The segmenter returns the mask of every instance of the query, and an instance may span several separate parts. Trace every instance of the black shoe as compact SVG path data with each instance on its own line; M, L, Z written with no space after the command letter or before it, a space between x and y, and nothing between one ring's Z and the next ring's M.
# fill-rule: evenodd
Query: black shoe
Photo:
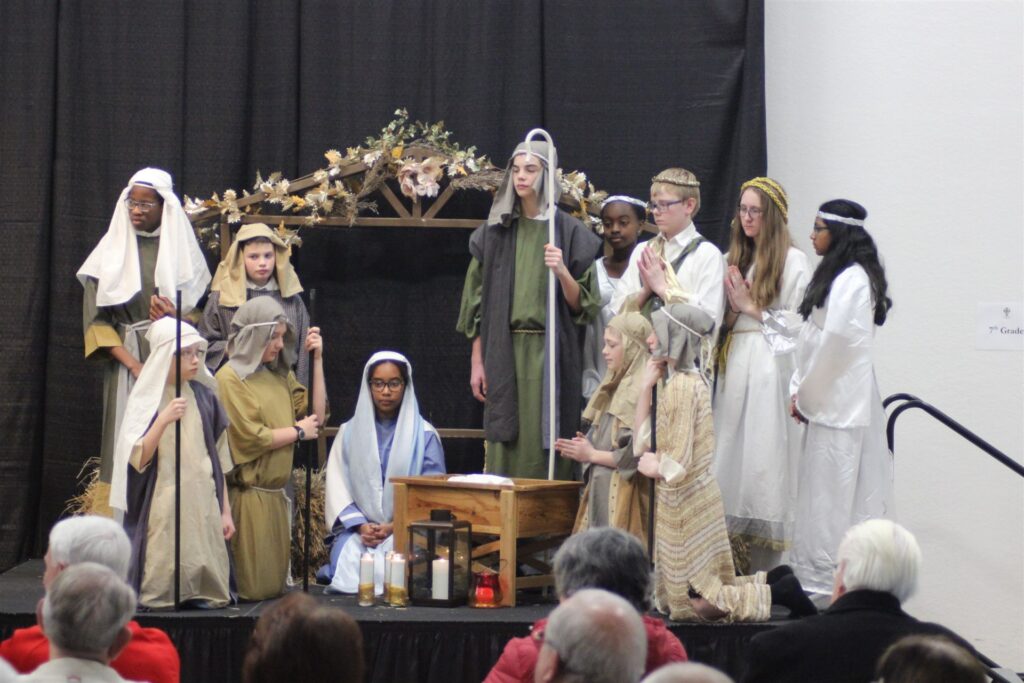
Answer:
M790 566L786 565L780 565L767 572L766 583L770 585L774 584L787 575L793 575L794 573Z
M804 592L799 581L794 575L790 574L783 577L770 586L772 603L781 605L790 609L790 618L799 618L817 614L817 609Z

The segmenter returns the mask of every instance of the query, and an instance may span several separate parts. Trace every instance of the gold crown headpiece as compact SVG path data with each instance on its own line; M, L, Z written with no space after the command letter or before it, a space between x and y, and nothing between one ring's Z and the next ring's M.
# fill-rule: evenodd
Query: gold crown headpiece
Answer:
M652 183L663 183L683 187L700 187L700 182L695 178L687 180L668 175L663 171L652 178Z
M788 198L785 191L779 183L772 179L767 177L755 177L742 184L741 189L741 193L749 188L755 188L760 190L767 195L780 211L784 219L788 224Z

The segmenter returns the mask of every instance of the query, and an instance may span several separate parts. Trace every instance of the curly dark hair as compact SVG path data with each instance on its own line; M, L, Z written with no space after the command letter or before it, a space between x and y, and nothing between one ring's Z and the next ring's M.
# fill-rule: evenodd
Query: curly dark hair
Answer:
M836 277L850 266L858 263L866 272L870 281L874 310L874 323L879 326L883 325L893 304L892 300L887 294L888 287L883 266L880 262L876 246L872 238L862 226L855 226L833 220L823 219L829 231L831 240L829 248L816 269L807 288L804 298L798 310L806 321L813 308L823 306ZM844 217L862 220L866 218L867 212L861 204L845 199L835 199L820 205L820 211Z

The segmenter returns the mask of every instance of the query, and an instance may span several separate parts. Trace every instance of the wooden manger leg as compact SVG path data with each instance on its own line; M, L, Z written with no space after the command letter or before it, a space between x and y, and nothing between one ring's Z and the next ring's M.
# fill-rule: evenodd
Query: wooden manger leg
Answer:
M517 564L518 510L517 499L514 491L504 489L500 494L500 504L501 534L499 538L499 579L503 593L502 606L514 607L516 603L516 591L519 586L516 577Z
M408 553L409 538L408 533L408 485L399 483L393 483L393 551L404 555ZM411 566L412 558L406 557L407 567Z

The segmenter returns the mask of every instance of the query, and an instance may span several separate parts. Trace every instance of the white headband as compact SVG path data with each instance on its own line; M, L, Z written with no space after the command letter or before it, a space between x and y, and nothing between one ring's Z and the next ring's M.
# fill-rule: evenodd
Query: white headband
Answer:
M639 199L624 195L615 195L609 197L602 202L601 207L602 210L611 203L616 202L623 202L634 205L646 210L647 206L647 203Z
M689 332L698 337L702 338L705 336L674 317L666 310L665 310L663 306L660 310L662 314L666 316L670 320L676 324L682 327Z
M829 220L842 223L853 226L864 227L864 220L841 216L834 214L821 211L818 211L816 216L825 220Z

